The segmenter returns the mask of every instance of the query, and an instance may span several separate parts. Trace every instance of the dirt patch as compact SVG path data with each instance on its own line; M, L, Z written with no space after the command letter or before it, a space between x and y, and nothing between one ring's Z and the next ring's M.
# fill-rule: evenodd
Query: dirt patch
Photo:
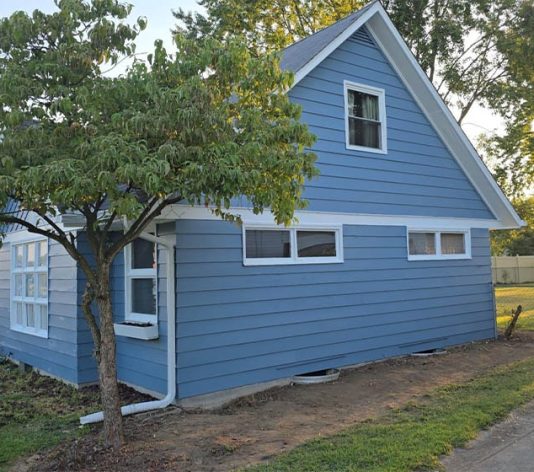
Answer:
M339 380L331 384L283 387L238 400L225 408L214 412L185 412L176 408L126 419L125 425L128 443L120 452L99 448L98 429L88 436L65 444L47 453L17 464L14 470L57 471L128 471L133 470L154 471L225 471L267 460L314 437L332 434L354 423L379 415L437 387L467 380L496 366L534 356L534 333L521 333L514 340L476 343L451 349L448 354L434 357L395 359L343 371Z

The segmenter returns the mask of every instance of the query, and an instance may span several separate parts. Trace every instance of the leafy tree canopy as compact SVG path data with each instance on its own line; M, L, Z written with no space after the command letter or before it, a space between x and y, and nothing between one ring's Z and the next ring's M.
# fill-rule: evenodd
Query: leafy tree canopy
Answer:
M0 208L11 199L47 226L37 225L34 218L24 219L18 214L0 213L0 221L21 224L31 232L41 234L61 243L83 270L87 280L82 307L93 336L100 377L104 415L104 429L107 445L120 445L123 440L116 375L115 345L110 287L110 265L120 251L142 233L167 205L179 202L208 205L223 218L234 218L228 211L232 197L245 196L257 213L269 207L278 223L290 223L295 209L306 205L301 196L304 180L315 176L314 155L307 150L315 138L299 120L300 110L284 93L292 80L292 74L281 72L276 55L253 56L240 39L229 38L223 43L212 36L193 41L181 33L176 35L172 55L157 41L147 63L137 61L122 77L109 78L104 71L135 51L134 39L146 23L141 18L134 28L123 23L132 8L115 0L57 0L58 11L48 15L36 10L31 16L21 12L0 20L0 128L3 138L0 144ZM53 215L59 212L73 212L83 218L83 231L91 251L90 257L78 251L77 236L58 225ZM129 221L124 233L111 234L115 222Z
M492 232L491 239L491 251L492 255L534 255L534 197L513 200L513 204L521 218L527 223L526 227L519 229Z

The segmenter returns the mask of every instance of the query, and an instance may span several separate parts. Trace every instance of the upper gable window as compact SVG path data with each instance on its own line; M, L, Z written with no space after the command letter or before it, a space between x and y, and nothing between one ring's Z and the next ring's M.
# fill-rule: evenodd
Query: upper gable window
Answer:
M345 81L344 85L345 107L346 139L346 145L347 149L355 149L383 153L387 153L386 128L385 95L385 90Z

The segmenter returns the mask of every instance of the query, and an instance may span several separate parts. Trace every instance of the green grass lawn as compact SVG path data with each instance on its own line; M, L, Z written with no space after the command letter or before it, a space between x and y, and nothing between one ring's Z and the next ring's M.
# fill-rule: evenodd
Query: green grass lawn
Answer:
M280 456L268 465L257 466L246 470L257 472L300 472L309 471L334 472L363 471L398 472L420 470L440 470L439 456L448 453L455 447L461 446L478 435L479 431L503 418L513 409L534 398L534 359L528 359L492 371L465 384L439 389L417 401L409 404L382 417L358 424L336 435L317 439Z
M95 389L80 391L63 383L33 372L21 373L16 365L0 358L0 471L7 470L10 463L18 458L55 445L65 438L80 434L84 431L79 428L79 416L99 408L99 395Z
M517 324L517 329L530 330L534 330L534 284L525 284L523 285L515 285L497 286L495 292L496 296L497 314L497 323L500 328L504 329L507 325L511 318L511 311L521 304L523 309Z

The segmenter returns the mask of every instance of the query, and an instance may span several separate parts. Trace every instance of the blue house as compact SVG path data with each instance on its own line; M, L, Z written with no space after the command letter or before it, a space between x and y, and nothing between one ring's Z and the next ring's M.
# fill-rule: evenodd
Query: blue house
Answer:
M276 226L269 212L255 216L248 208L234 208L244 222L242 227L219 220L206 208L177 205L167 209L154 226L119 257L113 269L114 308L117 315L118 372L121 381L161 397L169 394L185 405L225 398L284 382L294 374L345 366L496 337L496 329L490 265L489 229L517 228L523 224L418 64L379 3L374 2L337 23L285 49L281 65L295 73L295 82L288 92L292 100L303 107L302 119L318 138L313 148L321 175L306 184L305 194L310 206L296 214L299 223L289 228ZM0 352L78 386L98 381L92 339L79 305L84 284L81 270L57 243L39 238L13 226L0 251ZM83 230L73 215L62 215L56 223L81 233L77 244L84 246Z

